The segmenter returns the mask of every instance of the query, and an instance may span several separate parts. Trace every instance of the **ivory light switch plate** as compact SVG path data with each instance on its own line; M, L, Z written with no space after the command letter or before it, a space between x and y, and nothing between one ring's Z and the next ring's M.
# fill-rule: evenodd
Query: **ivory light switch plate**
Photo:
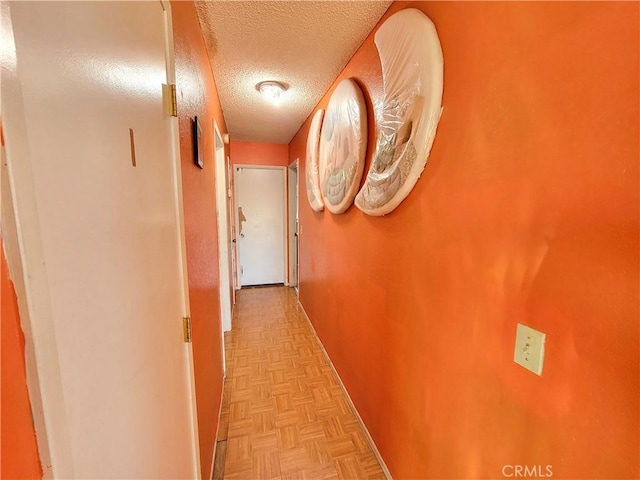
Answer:
M514 361L520 365L538 375L541 375L544 361L544 346L546 338L546 334L529 327L522 324L517 324Z

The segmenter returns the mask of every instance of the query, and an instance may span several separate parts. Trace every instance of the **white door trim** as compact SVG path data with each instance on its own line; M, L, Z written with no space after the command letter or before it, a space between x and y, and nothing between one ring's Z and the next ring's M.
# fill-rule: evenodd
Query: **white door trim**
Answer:
M224 337L223 332L231 330L231 298L230 293L231 289L230 270L229 226L227 216L228 207L226 171L224 146L224 142L216 121L213 119L214 143L214 156L216 183L216 210L218 238L219 278L219 283L222 335L222 345L224 345ZM225 365L224 348L222 358L223 365Z
M26 127L26 118L21 84L17 74L16 52L11 5L3 1L0 5L3 31L4 52L11 58L4 59L10 68L2 72L3 88L1 92L4 118L3 129L5 139L16 139L2 147L0 166L0 198L2 241L6 256L9 275L14 285L25 342L26 379L44 479L61 478L74 478L73 460L60 371L58 347L47 279L47 270L40 233L40 218L33 192L34 182L29 149L29 131ZM29 228L30 236L23 235L24 228ZM8 158L20 158L24 160L12 162ZM23 186L18 193L16 185ZM22 216L21 212L30 212Z
M236 237L234 215L235 208L234 203L235 198L232 193L233 176L231 160L229 154L226 157L227 193L227 202L228 206L227 217L230 233L230 268L232 291L232 311L235 307L236 301L236 290L240 287L237 287L237 262L235 245L236 241Z
M1 178L2 240L5 250L10 277L14 285L19 308L20 322L25 339L26 378L44 479L57 478L74 478L72 455L60 373L58 349L47 281L47 272L39 230L40 220L33 195L17 195L15 184L25 185L25 190L32 189L33 177L30 161L8 162L6 157L29 158L27 142L13 142L2 149ZM12 116L14 123L24 129L25 120L21 87L16 79L8 80L3 71L3 94L13 99L17 107L10 112L4 110L5 118ZM8 4L4 2L0 5L6 41L13 41ZM32 234L26 239L17 223L29 225ZM31 218L19 221L20 211L32 211ZM11 125L5 122L3 126L5 138L11 137ZM31 253L29 259L25 254L27 244ZM7 50L15 53L15 47ZM29 136L27 131L19 133Z
M183 317L190 317L189 290L187 268L186 238L184 216L184 206L182 185L179 124L178 117L168 116L167 121L169 125L175 184L174 189L175 194L174 201L175 212L178 228L177 235L178 253L182 291ZM191 433L194 455L192 459L193 467L197 479L202 479L199 436L194 361L192 343L184 343L184 353L186 361L186 377L188 381L187 389L190 395L191 413ZM160 0L164 14L165 32L165 59L167 80L168 84L175 84L176 80L175 69L175 57L172 16L172 12L169 0Z
M237 185L237 168L250 169L259 169L280 170L283 176L283 197L284 213L283 231L284 247L283 256L284 260L283 265L283 277L286 282L287 276L287 245L288 241L287 236L287 221L288 217L287 210L287 167L281 166L255 165L251 164L233 164L234 187L233 191L235 210L234 217L236 236L239 236L240 228L238 210ZM237 262L236 267L238 271L238 289L242 288L241 275L240 269L241 261L239 247L239 240L235 244Z
M296 235L298 211L299 187L299 159L298 158L289 164L287 171L287 190L288 196L287 207L288 243L288 280L287 285L297 289L298 279L297 281ZM291 172L296 171L296 180L295 185L291 185ZM293 188L296 198L292 199L290 195ZM292 200L296 201L294 205Z

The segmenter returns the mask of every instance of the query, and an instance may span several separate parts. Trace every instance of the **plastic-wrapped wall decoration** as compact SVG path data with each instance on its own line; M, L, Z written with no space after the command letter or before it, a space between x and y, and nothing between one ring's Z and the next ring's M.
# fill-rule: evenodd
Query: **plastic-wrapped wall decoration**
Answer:
M384 92L381 111L377 111L378 131L377 142L365 183L356 198L355 205L368 215L379 216L391 212L406 198L415 185L424 169L431 149L442 110L443 74L443 56L438 36L434 25L426 15L417 9L409 8L398 12L387 19L375 34L374 41L379 53L382 69Z
M320 142L320 159L319 163L320 185L323 201L328 210L335 214L343 213L351 204L358 190L364 169L367 140L367 127L366 106L363 94L360 88L353 80L345 79L340 82L332 94L325 112Z
M307 195L311 208L317 212L322 211L324 207L320 190L319 169L319 142L324 110L320 109L314 115L309 129L306 148L306 160L305 171Z

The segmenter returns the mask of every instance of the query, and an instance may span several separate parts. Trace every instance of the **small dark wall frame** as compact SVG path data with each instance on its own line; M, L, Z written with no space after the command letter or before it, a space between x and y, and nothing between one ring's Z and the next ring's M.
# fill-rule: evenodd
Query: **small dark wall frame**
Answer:
M204 157L203 148L202 129L199 120L196 115L193 120L193 140L194 162L199 168L204 169Z

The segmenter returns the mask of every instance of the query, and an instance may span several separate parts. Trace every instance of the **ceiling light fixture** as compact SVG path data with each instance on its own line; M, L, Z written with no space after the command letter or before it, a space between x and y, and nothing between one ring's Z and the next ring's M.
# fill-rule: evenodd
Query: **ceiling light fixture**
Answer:
M288 88L288 86L280 82L274 81L264 81L256 84L256 90L258 91L269 100L274 103L279 103L281 97Z

